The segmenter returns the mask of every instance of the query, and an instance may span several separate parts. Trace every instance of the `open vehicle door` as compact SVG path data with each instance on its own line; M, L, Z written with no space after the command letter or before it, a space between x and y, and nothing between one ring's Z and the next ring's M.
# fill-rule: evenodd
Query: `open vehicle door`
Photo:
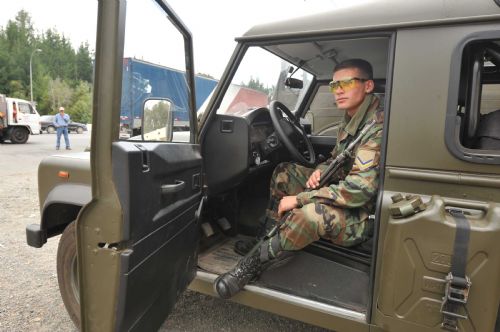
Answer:
M202 195L201 185L202 163L199 146L195 141L196 132L194 74L191 34L163 0L142 1L99 0L93 107L93 124L91 150L92 201L81 210L77 222L77 233L82 331L140 330L156 330L162 324L179 296L194 277L197 259L196 252L198 241L197 211L201 209ZM185 61L186 81L175 82L175 86L148 86L149 92L140 103L144 110L141 136L119 141L120 101L122 97L122 73L124 53L146 57L148 52L158 62L175 58ZM190 134L184 136L186 142L172 143L172 111L183 104L187 105L190 116ZM157 90L173 88L180 89L178 101L155 98ZM134 40L141 44L143 55L133 44ZM180 50L179 54L173 55L174 49Z

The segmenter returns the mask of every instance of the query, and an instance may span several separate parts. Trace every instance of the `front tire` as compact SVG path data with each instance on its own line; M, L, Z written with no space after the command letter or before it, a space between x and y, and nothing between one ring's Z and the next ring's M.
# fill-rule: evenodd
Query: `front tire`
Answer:
M59 242L57 254L57 272L59 288L64 304L69 315L72 320L77 327L80 327L81 318L80 315L79 288L77 252L76 241L76 223L73 221L67 226L62 235Z
M29 137L29 131L25 128L19 127L15 127L17 128L13 128L10 137L11 142L17 144L22 144L26 143Z
M79 127L76 129L76 131L78 134L82 134L83 132L83 128Z
M47 130L47 133L51 134L55 133L56 130L54 126L48 126L46 130Z

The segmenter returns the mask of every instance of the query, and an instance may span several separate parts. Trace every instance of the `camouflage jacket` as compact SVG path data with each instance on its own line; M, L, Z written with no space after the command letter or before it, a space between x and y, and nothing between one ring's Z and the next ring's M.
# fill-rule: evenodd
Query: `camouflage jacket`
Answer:
M368 214L373 210L379 185L379 167L383 122L383 111L379 108L380 102L377 96L368 95L363 102L356 114L351 118L346 114L338 132L336 145L332 152L332 157L325 162L318 165L317 169L323 170L334 160L337 155L346 149L348 145L361 131L364 126L374 118L377 123L369 130L355 147L351 154L351 158L347 160L342 168L331 181L331 185L319 189L301 193L297 195L297 200L300 206L310 203L320 203L345 208L363 208Z

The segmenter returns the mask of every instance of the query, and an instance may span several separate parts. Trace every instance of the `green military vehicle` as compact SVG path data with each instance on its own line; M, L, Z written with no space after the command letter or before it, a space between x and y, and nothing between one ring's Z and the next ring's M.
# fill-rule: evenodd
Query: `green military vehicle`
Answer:
M278 162L293 160L311 166L327 155L336 142L335 129L343 113L337 110L328 87L334 65L347 58L363 58L373 64L376 90L385 104L384 134L380 176L382 184L378 196L372 239L353 248L341 248L321 239L304 249L287 264L268 271L231 300L246 305L338 331L500 331L500 142L500 0L367 1L343 6L316 15L256 26L237 40L237 46L211 99L196 115L192 40L188 29L164 1L99 0L91 152L47 157L39 167L40 224L27 226L27 244L40 248L49 238L62 233L57 256L59 286L66 307L73 321L85 331L155 330L163 323L182 291L188 288L213 296L213 281L239 258L232 249L233 241L256 234L267 203L271 173ZM167 60L186 72L186 81L173 86L153 86L151 95L144 101L143 134L124 140L119 135L123 58L133 54L163 66ZM181 102L154 97L156 89L182 88L190 106L190 131L174 131L172 113ZM138 38L143 33L154 34L154 39ZM215 43L214 54L196 54L205 57L218 56ZM252 80L253 89L241 88Z

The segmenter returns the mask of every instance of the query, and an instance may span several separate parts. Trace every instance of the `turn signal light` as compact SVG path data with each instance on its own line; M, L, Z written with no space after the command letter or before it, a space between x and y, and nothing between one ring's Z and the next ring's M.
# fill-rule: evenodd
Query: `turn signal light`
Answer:
M65 171L59 171L58 173L58 177L66 179L70 178L69 177L69 172Z

